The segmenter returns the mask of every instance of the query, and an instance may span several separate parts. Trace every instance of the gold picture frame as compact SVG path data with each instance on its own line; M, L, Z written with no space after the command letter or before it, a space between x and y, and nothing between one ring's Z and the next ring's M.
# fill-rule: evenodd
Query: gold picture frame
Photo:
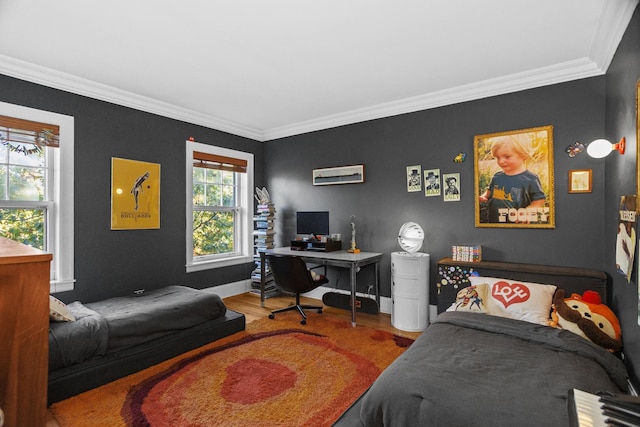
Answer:
M592 193L592 169L575 169L573 170L569 170L568 175L568 193Z
M475 227L522 228L555 228L553 145L553 127L549 125L539 127L480 135L474 136Z
M160 164L144 162L113 157L112 162L111 207L111 230L160 229Z

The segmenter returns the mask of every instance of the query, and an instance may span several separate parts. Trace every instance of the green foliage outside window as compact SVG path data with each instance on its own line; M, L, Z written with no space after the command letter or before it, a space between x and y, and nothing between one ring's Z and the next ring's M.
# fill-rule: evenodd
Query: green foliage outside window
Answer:
M44 235L45 213L43 209L0 209L0 234L4 237L33 247L41 250L45 250L44 239Z
M45 187L46 155L44 150L33 150L34 144L18 144L0 146L0 200L12 202L11 206L0 208L0 236L8 238L45 251L46 208L31 208L27 206L20 206L21 202L45 201ZM3 135L0 131L0 139Z
M193 172L193 256L217 255L235 252L235 224L236 214L234 209L236 206L235 187L235 173L227 171L213 169L194 167Z
M234 211L221 212L201 211L194 211L193 216L193 225L194 229L193 238L193 256L200 256L221 254L234 252Z

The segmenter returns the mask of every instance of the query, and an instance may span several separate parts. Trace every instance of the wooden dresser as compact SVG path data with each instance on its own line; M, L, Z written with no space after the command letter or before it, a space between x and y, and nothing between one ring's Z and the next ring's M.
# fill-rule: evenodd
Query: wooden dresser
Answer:
M0 406L5 416L5 427L40 427L46 425L47 397L48 353L49 300L50 264L52 255L7 239L0 238Z

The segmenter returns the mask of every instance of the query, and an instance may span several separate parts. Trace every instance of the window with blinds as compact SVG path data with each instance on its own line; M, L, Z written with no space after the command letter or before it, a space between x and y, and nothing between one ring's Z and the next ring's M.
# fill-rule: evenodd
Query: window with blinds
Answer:
M50 293L74 290L75 281L74 252L74 136L75 132L74 117L53 112L0 102L0 235L52 253Z
M50 166L54 148L59 147L59 127L54 124L43 123L5 116L0 116L0 235L24 243L42 250L48 250L47 235L49 212L53 204L52 175Z
M187 220L190 233L187 237L187 269L194 265L226 261L232 258L236 259L247 258L251 255L248 252L251 223L247 221L252 199L247 197L250 192L249 183L253 184L252 171L252 155L232 150L187 141L189 201Z

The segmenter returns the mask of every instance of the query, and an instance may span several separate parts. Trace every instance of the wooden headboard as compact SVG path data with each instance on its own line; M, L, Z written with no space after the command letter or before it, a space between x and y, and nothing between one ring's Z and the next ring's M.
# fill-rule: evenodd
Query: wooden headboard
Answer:
M478 262L466 262L454 261L450 258L443 258L437 263L436 284L438 288L438 313L445 311L455 300L457 292L470 284L468 280L469 275L475 272L482 276L518 280L536 283L552 284L565 291L567 297L573 293L583 294L587 289L599 292L603 301L610 305L607 289L608 277L605 272L599 270L578 268L518 263L484 261Z

